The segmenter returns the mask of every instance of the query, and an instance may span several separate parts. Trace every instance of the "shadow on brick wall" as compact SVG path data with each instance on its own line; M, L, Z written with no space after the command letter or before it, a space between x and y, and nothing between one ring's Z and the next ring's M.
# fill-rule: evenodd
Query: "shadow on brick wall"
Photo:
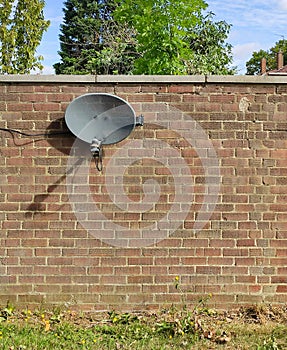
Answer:
M69 155L70 151L72 145L75 140L75 138L66 125L64 118L59 118L59 119L52 121L47 128L46 131L47 138L46 139L49 144L55 149L56 149L62 153L62 154Z
M71 148L75 140L75 137L71 133L67 127L64 118L60 118L50 123L46 130L45 136L45 140L51 147L52 145L52 150L56 152L53 158L57 156L56 154L63 159L67 159L68 155L70 154ZM45 193L38 194L34 195L33 202L29 204L26 210L25 217L28 218L32 218L36 215L44 215L46 212L46 206L45 202L47 201L48 197L52 195L56 191L59 186L64 184L69 171L68 171L61 166L57 168L62 174L54 184L47 185L47 189ZM83 161L79 158L79 164L74 165L79 165ZM56 175L56 172L51 174L52 175ZM47 157L47 161L49 161L49 157Z

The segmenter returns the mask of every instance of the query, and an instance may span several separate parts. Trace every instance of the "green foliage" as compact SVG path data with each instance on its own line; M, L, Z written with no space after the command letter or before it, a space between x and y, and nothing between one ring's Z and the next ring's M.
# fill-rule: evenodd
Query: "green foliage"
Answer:
M138 320L138 317L129 313L125 313L121 314L114 311L112 311L108 313L111 321L112 321L113 324L128 324L130 323Z
M213 21L214 13L209 13L205 16L200 15L200 21L191 31L190 47L193 53L190 60L185 62L188 68L187 74L235 74L237 68L231 67L232 57L232 45L226 42L231 28L231 25L224 21L215 22Z
M207 8L207 4L202 0L198 0L190 2L189 0L175 0L171 1L165 0L126 0L122 1L118 0L119 5L115 11L115 15L117 19L135 30L137 43L137 50L140 56L135 60L133 74L229 74L235 71L228 68L232 60L231 53L231 46L225 43L230 27L225 21L214 23L212 21L213 14L203 15L201 12Z
M59 54L61 58L61 62L54 64L56 74L126 74L130 71L133 58L135 54L133 41L130 30L126 29L125 25L120 24L115 21L112 16L115 5L113 0L109 0L105 1L101 0L67 0L64 4L64 21L61 27L60 41L61 47Z
M35 56L37 48L41 42L42 36L49 26L49 21L44 20L43 9L45 5L44 0L20 0L16 1L10 0L0 1L0 41L1 45L0 54L0 74L27 74L36 69L42 69L43 67L41 63L43 57L39 56Z
M190 49L186 37L188 31L198 23L198 17L201 11L208 6L203 0L196 0L191 3L189 0L175 0L171 1L163 0L127 0L118 2L122 4L116 9L116 17L136 30L136 37L138 44L137 50L141 55L135 62L134 74L186 74L186 69L184 63L190 56Z
M247 62L246 63L247 73L245 74L250 75L256 75L260 74L260 70L261 60L262 58L266 58L267 71L268 70L270 70L272 66L269 58L267 62L267 57L270 55L266 52L268 51L261 50L257 52L253 52L252 58Z
M174 0L170 1L164 0L96 0L66 0L64 11L64 22L61 27L60 39L61 43L61 62L54 65L57 74L233 74L235 69L229 68L232 60L231 47L226 41L231 26L223 21L213 23L213 14L203 15L202 12L208 7L204 0Z
M60 309L52 311L36 310L32 311L28 309L18 311L9 305L0 310L0 314L5 316L0 323L0 349L29 349L38 350L48 349L61 350L92 349L96 350L115 349L157 350L172 349L241 349L274 350L285 349L287 340L286 313L285 306L280 312L282 317L275 322L253 323L250 317L245 323L242 314L243 309L237 314L225 312L209 315L205 313L197 312L197 308L184 310L173 308L155 312L129 313L112 312L100 314L94 312L88 313L79 313L75 311ZM277 312L274 308L271 315L272 319ZM248 308L245 313L249 313ZM199 301L200 304L205 301Z
M266 67L267 71L272 70L277 68L277 53L281 50L284 54L284 59L286 63L287 55L287 41L285 40L278 40L280 41L276 42L274 46L267 50L261 50L253 52L252 56L249 61L246 62L247 75L258 75L260 74L261 64L261 60L262 58L266 58Z
M277 341L273 335L266 340L264 340L262 345L258 345L257 348L257 350L279 350L280 348L277 342Z

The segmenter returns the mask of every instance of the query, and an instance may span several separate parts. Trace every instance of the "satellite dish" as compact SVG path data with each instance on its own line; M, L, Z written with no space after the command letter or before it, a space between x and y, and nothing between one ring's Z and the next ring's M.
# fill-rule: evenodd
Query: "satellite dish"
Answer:
M102 141L102 144L111 144L116 143L126 138L132 131L136 123L136 117L133 108L125 101L121 98L113 95L100 93L89 93L76 98L68 105L65 115L65 120L68 127L75 136L86 142L91 143L94 138Z
M76 98L70 103L66 110L65 117L65 121L70 131L78 138L90 144L91 146L91 151L95 157L101 156L101 146L104 145L117 143L128 137L136 125L143 125L143 117L141 116L137 118L133 109L128 102L117 96L104 93L89 93Z

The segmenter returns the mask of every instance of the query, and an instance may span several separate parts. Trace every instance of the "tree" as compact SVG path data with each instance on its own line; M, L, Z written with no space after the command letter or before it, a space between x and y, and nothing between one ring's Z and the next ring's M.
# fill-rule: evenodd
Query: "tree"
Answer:
M252 56L250 60L246 62L247 75L259 75L261 71L261 60L262 58L266 58L266 67L267 71L278 68L277 67L277 53L281 50L284 54L284 59L286 63L287 55L287 41L283 39L276 42L274 46L267 50L261 50L253 52Z
M49 25L49 21L44 20L43 9L46 3L42 0L20 0L16 1L10 0L2 0L0 3L0 40L1 44L0 55L0 74L27 74L36 69L42 69L43 67L41 63L43 56L36 56L36 51L41 41L44 31L46 31Z
M203 11L207 8L207 4L202 0L129 0L66 0L64 11L64 22L61 27L61 33L60 37L61 47L60 56L62 61L54 65L57 74L217 74L233 74L235 70L229 67L232 60L231 45L225 43L231 26L223 21L214 23L212 13L203 16Z
M207 4L202 0L171 0L118 0L119 5L115 12L116 18L135 30L137 43L137 47L140 57L135 60L133 73L138 74L226 74L234 72L233 70L228 68L232 60L231 51L231 45L224 44L229 32L230 27L225 21L214 23L211 20L213 15L203 16L202 12L207 8Z
M214 13L209 13L206 15L201 17L199 24L192 28L189 34L191 36L190 47L192 51L190 59L185 62L188 74L235 74L236 70L236 67L231 67L232 57L232 45L226 42L231 26L226 21L213 22Z
M118 24L112 17L115 5L113 0L67 0L64 4L64 21L61 27L60 41L61 49L59 53L61 58L61 62L54 64L56 74L87 74L91 73L102 74L112 74L114 73L125 74L130 71L135 53L134 46L134 39L132 39L132 32L123 25Z

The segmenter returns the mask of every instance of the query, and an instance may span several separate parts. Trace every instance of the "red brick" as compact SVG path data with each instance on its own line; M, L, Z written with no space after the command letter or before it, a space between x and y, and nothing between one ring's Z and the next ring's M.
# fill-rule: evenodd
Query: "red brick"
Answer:
M45 102L47 98L47 94L35 93L24 93L19 95L20 99L20 101L27 102Z
M197 266L196 269L196 273L199 274L218 275L222 274L221 273L221 268L218 266Z
M236 282L239 283L243 283L248 284L253 283L253 285L256 281L256 277L254 276L236 276L235 279Z
M276 292L279 293L286 293L287 291L287 285L279 285L277 288Z
M231 258L221 257L208 257L208 265L214 265L227 266L232 265L234 260L230 257Z
M38 256L60 256L61 254L61 249L59 248L36 248L35 251L35 255Z
M235 265L238 266L243 266L247 265L250 266L254 266L255 262L255 259L250 257L251 258L245 257L235 257Z
M14 112L21 111L28 111L32 112L33 110L33 104L31 103L19 103L13 102L15 103L9 103L8 101L7 106L7 111L10 112L16 111Z
M237 242L237 246L240 247L244 246L249 247L255 246L255 242L254 239L238 239Z
M173 85L169 86L168 91L170 93L193 93L194 91L194 85L192 84L181 85L177 84L179 85Z
M153 263L153 258L151 257L140 257L136 258L130 257L132 258L128 258L128 265L152 265Z
M59 111L60 109L60 105L59 103L55 103L49 102L51 103L34 103L33 106L34 110L37 111Z
M62 275L57 275L52 276L46 276L46 282L49 284L55 284L57 285L68 284L72 285L72 276Z
M273 86L269 84L184 84L148 83L83 84L39 83L3 83L0 87L2 114L1 127L8 127L33 133L51 131L62 131L64 111L73 98L87 92L116 93L131 103L137 114L144 113L145 127L135 129L129 138L121 143L104 147L104 169L102 173L95 171L92 162L88 181L99 211L105 215L103 230L115 224L136 229L153 224L169 212L175 198L175 189L171 169L179 166L178 159L170 158L164 144L177 150L189 168L194 186L189 213L176 231L153 246L140 248L112 247L98 239L84 229L72 209L66 186L66 165L74 140L72 136L54 137L37 140L17 135L14 141L9 133L4 133L0 143L2 157L0 161L1 186L0 191L2 260L0 285L11 284L9 299L24 303L36 303L42 301L43 297L31 294L33 284L33 292L45 293L47 302L69 302L72 297L80 303L82 309L106 309L108 304L123 309L140 309L145 302L145 308L156 307L163 303L180 302L180 293L175 293L174 281L177 275L183 288L193 290L188 300L195 303L199 296L212 291L214 304L227 306L268 300L282 303L286 302L286 259L287 245L286 174L287 160L286 123L283 111L274 114L274 110L285 110L287 101L283 85ZM116 159L117 165L125 166L133 156L135 163L125 169L124 191L131 201L144 201L143 185L146 180L155 179L161 184L161 194L157 203L151 203L151 210L146 212L120 211L109 197L106 181L117 181L122 179L105 178L108 161L132 140L156 140L163 143L162 148L150 147L146 149L127 147L126 156ZM193 232L194 224L202 208L202 203L208 199L205 194L214 190L206 186L207 175L204 163L208 141L200 138L192 145L175 131L178 127L186 131L187 120L191 117L198 122L215 148L220 165L220 189L216 207L201 230ZM155 124L165 122L169 105L184 112L163 129ZM238 102L246 95L251 103L249 113L239 112ZM98 217L95 212L89 219ZM98 236L106 235L104 230ZM160 163L155 156L165 162Z

